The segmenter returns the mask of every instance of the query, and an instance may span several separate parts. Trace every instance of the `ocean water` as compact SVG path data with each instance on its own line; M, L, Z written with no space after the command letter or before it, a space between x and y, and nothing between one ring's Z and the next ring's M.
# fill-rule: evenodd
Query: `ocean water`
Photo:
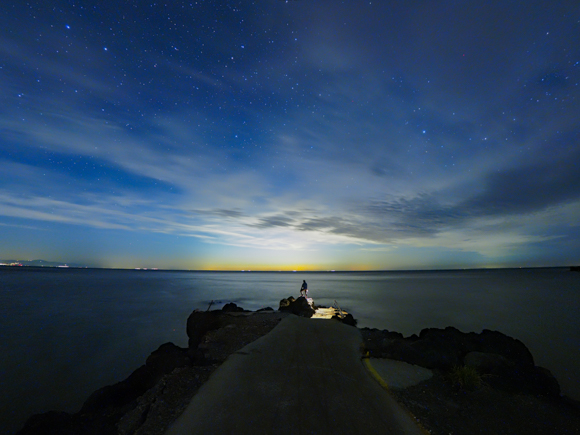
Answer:
M557 378L565 394L580 400L580 274L563 269L472 270L466 271L320 273L145 271L125 270L0 268L0 398L0 433L11 433L20 428L29 415L50 410L77 411L89 394L100 387L120 381L145 362L146 357L161 344L170 341L184 348L187 344L185 326L188 315L195 309L206 309L212 300L216 309L231 301L251 311L268 306L277 309L279 300L290 295L298 296L302 278L309 283L309 294L317 304L331 306L335 301L359 320L359 327L373 327L395 331L410 335L424 328L454 326L465 332L487 329L498 330L523 341L533 354L537 365L548 367Z

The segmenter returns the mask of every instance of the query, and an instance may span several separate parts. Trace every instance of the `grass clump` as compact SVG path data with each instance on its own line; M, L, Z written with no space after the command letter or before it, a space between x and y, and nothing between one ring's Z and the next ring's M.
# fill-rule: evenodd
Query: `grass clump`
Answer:
M477 371L474 367L468 366L455 366L451 371L449 375L451 381L453 385L457 386L461 389L473 391L481 387L483 382L482 377Z

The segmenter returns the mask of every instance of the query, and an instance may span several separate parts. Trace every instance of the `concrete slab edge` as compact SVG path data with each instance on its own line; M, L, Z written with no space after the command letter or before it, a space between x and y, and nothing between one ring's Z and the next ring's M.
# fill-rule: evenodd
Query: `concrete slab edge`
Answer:
M390 393L389 387L386 381L384 380L373 366L368 355L362 358L364 364L367 369L373 378L386 390ZM417 418L408 408L403 405L399 403L399 404L412 419L422 432L426 435L431 435L431 432L424 428Z
M373 366L370 360L370 358L366 357L363 360L363 361L367 369L375 380L385 389L388 391L389 390L389 386L388 385L376 370Z

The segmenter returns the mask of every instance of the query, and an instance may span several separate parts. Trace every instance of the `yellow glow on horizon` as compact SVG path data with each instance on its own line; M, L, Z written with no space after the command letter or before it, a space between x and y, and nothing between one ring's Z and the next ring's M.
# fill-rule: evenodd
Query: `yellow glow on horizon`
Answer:
M216 262L205 264L201 268L192 267L191 269L205 270L210 271L281 271L288 272L329 271L333 270L342 271L363 271L376 270L379 268L366 264L340 264L335 265L321 264L281 264L251 263L220 263Z
M99 266L107 268L129 269L140 268L174 270L232 271L275 271L291 272L342 271L358 271L381 270L387 269L389 265L384 262L375 262L363 255L344 256L332 251L332 257L326 256L320 252L289 252L281 253L247 252L247 251L232 253L219 251L203 255L198 254L194 256L181 258L162 258L153 260L146 257L132 255L109 257L107 262Z
M211 264L204 266L201 270L230 271L234 270L235 271L241 270L248 271L312 271L328 270L327 268L314 265L282 265L262 264L258 263L252 264L234 264L223 263L219 264Z

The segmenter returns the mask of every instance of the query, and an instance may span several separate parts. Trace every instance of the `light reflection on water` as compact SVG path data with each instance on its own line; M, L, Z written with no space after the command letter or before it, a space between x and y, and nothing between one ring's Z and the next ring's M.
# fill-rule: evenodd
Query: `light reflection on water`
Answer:
M0 271L0 344L3 358L0 362L0 387L4 392L0 401L1 416L0 426L11 425L16 430L29 414L54 409L76 411L89 394L96 389L123 379L145 361L146 357L162 343L169 341L181 346L188 345L184 325L192 309L206 309L213 299L217 308L228 302L234 302L245 309L254 310L268 306L277 309L280 299L293 295L297 298L303 278L309 283L309 295L320 305L331 306L335 301L359 320L359 327L373 327L401 332L405 335L417 333L423 328L454 326L465 332L495 329L522 340L530 349L538 365L546 366L555 374L567 394L580 399L580 377L577 363L580 359L580 328L577 314L580 310L579 275L562 269L414 272L330 273L188 272L52 269Z

